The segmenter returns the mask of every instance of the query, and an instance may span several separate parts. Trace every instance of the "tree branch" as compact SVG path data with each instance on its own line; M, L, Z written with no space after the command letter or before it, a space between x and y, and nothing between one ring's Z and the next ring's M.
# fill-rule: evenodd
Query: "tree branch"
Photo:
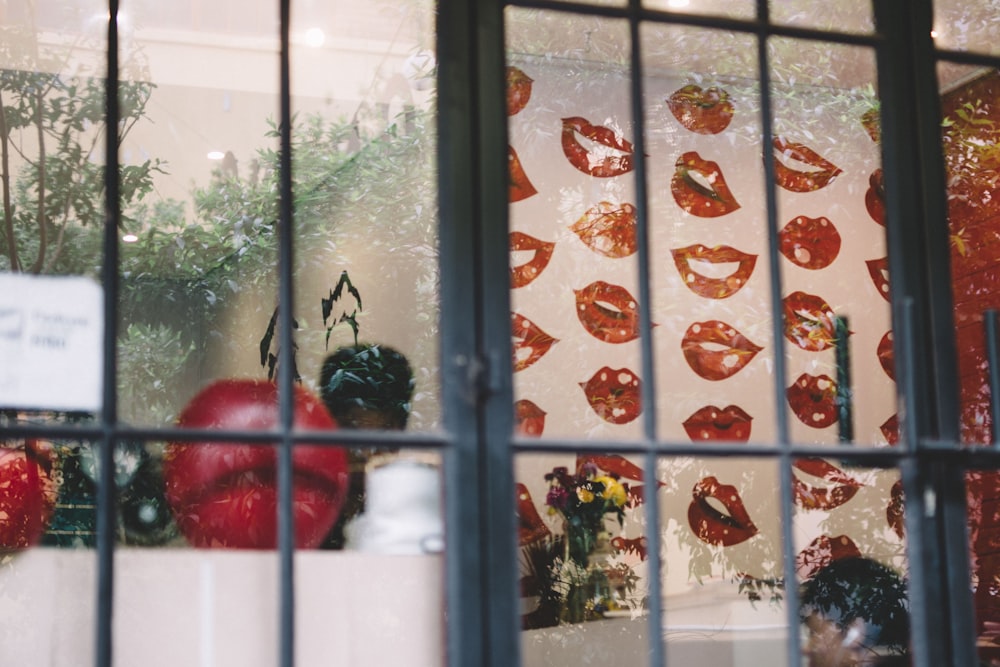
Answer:
M6 111L2 95L0 95L0 178L2 182L4 229L7 239L7 250L11 271L16 272L20 271L20 267L17 249L17 240L14 233L13 216L10 193L9 142L9 135L6 120Z

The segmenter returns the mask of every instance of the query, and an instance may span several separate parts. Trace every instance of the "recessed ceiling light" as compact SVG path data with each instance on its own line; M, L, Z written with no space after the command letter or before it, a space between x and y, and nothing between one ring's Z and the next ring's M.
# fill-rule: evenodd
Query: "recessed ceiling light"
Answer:
M683 8L689 6L691 0L668 0L668 7L675 8Z
M208 160L222 160L226 154L224 152L216 150L210 151L207 155Z
M322 29L318 28L311 28L304 34L305 44L311 47L317 48L323 45L325 41L325 35Z
M122 236L122 241L126 243L134 243L138 241L138 237L134 234L129 233Z
M934 30L933 30L930 32L930 36L933 38L931 39L936 39L939 35L938 31Z

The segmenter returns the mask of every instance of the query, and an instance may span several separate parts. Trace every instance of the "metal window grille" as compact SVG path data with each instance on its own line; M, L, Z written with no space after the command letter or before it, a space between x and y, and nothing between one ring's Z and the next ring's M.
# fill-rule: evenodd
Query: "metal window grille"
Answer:
M513 665L519 661L514 540L512 459L516 453L546 451L614 451L644 456L646 471L655 470L659 457L685 455L758 457L780 462L784 570L795 571L791 542L791 459L822 454L867 464L900 467L906 491L913 639L917 666L974 664L962 473L971 467L1000 468L1000 448L966 449L957 440L957 385L948 280L947 234L934 69L937 61L1000 67L1000 57L937 49L930 40L931 2L875 0L876 33L861 35L782 26L770 22L768 1L757 0L755 19L742 20L651 10L635 0L619 6L537 0L512 1L440 0L438 15L440 219L442 368L445 436L400 435L393 445L439 449L444 453L447 538L447 646L450 665ZM626 19L632 36L631 78L640 238L645 238L648 213L644 163L640 24L645 22L695 26L757 36L765 146L770 140L767 37L780 36L872 47L877 52L884 123L884 145L894 321L902 364L898 393L906 409L906 448L892 450L799 447L790 442L783 399L778 395L779 446L704 449L658 439L654 411L645 411L641 444L549 439L529 442L512 439L505 135L503 75L505 6ZM10 436L89 437L99 441L102 465L98 499L97 667L112 666L115 504L113 448L120 439L161 437L163 432L124 427L116 415L117 231L119 219L117 169L108 168L106 184L104 397L99 426L82 428L48 427L10 429ZM211 432L212 439L277 443L280 451L280 538L281 588L279 665L293 667L295 630L291 517L291 448L305 436L292 432L291 366L279 369L281 428L275 433ZM289 64L289 0L280 0L281 144L282 164L279 274L281 303L292 303L291 167ZM118 126L118 37L116 21L108 21L107 126ZM641 310L643 401L655 404L654 376L648 307ZM649 637L659 637L664 618L657 576L649 580ZM649 304L649 251L645 243L639 245L640 303ZM658 530L649 531L650 570L661 569ZM280 311L282 347L291 349L291 308ZM662 641L649 642L650 666L667 665ZM789 664L800 664L800 647L793 631L786 646ZM777 229L773 185L767 196L768 228ZM366 435L340 433L335 444L366 443ZM788 627L798 627L796 602L788 591ZM209 434L196 431L175 431L172 439L195 440ZM109 140L105 164L119 165L117 146ZM780 278L776 271L771 284L772 301L781 302ZM647 525L658 523L656 503L649 503ZM782 354L776 354L775 377L784 377ZM109 16L118 15L119 0L108 0ZM769 259L775 264L778 250L772 233ZM773 157L764 157L767 176L773 177ZM310 433L310 443L324 438Z

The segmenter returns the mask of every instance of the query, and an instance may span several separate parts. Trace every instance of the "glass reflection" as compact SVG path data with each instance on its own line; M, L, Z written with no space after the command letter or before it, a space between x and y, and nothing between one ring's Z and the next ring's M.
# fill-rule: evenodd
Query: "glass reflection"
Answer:
M733 18L753 18L756 14L756 2L752 0L643 0L643 4L648 8L684 13L723 16Z
M777 466L770 461L732 458L699 459L686 457L661 460L657 472L664 570L661 576L664 611L664 647L668 664L728 664L734 654L755 664L785 665L787 626L783 605L784 589Z
M874 52L867 48L774 38L768 44L772 62L773 150L778 211L778 238L781 255L783 332L788 376L784 379L792 440L805 443L852 442L880 446L897 442L893 347L880 149L879 102L875 90Z
M959 0L937 0L933 3L934 9L934 21L931 35L939 48L994 54L998 54L997 39L1000 34L1000 24L997 19L995 6L988 2L970 2Z
M593 660L614 655L618 661L630 655L644 665L644 640L645 578L646 544L643 513L645 489L642 469L627 456L611 454L525 455L516 459L516 502L521 575L522 649L526 665L567 664L578 659ZM583 641L571 647L569 639Z
M628 84L628 31L625 22L550 12L507 10L507 104L509 131L511 323L516 407L520 428L534 436L587 436L620 439L635 437L640 428L639 325L634 193L634 150Z
M824 30L871 33L874 29L872 3L868 0L836 0L820 3L816 3L805 0L792 1L786 0L770 0L769 7L771 21L777 24L793 25Z

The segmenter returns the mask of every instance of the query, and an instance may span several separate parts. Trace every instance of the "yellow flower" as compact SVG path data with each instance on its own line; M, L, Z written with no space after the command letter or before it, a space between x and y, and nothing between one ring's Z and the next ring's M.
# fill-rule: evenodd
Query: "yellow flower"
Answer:
M577 493L579 500L584 503L589 503L593 501L595 496L594 496L593 492L588 489L582 488L578 488Z
M617 507L622 507L625 503L627 499L627 493L625 487L615 478L608 476L597 476L594 481L602 483L604 486L602 497L610 501Z

